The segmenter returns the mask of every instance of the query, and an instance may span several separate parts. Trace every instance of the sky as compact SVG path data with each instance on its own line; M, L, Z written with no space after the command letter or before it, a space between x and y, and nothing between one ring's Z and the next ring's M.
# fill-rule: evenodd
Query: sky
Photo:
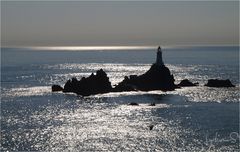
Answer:
M197 2L191 1L178 1L132 2L83 2L77 1L73 2L59 1L24 1L6 1L1 3L1 47L32 46L138 46L167 45L239 45L239 2L219 1L212 2L208 1Z

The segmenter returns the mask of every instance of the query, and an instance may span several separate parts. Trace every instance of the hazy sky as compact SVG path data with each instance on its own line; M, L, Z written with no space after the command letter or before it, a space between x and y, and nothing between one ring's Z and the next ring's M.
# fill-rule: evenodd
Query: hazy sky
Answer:
M124 45L238 45L239 41L239 2L176 2L166 2L162 1L158 2L53 2L48 2L1 2L1 40L2 46L73 46Z

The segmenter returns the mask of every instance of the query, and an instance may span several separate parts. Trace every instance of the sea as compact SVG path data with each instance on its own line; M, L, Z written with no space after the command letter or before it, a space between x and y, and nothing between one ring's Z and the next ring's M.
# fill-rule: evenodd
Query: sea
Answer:
M239 151L239 91L240 87L239 78L239 46L164 46L162 50L164 64L169 68L175 79L175 85L184 79L188 79L192 82L198 82L200 86L182 88L167 92L157 91L150 91L146 92L140 91L106 93L83 97L73 93L51 92L51 85L56 84L64 86L65 82L73 77L79 79L86 77L102 68L107 74L113 86L122 81L124 76L144 74L156 60L157 47L34 47L12 48L1 48L1 151L154 151ZM212 88L204 86L209 79L228 79L237 87L231 88ZM137 102L139 106L129 106L130 102ZM153 102L156 106L149 106ZM153 126L152 131L149 126Z

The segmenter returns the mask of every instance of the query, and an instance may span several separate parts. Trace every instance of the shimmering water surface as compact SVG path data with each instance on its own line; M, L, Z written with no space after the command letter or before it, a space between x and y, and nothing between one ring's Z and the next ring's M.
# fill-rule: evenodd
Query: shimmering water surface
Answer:
M150 48L126 50L128 48L109 50L87 50L75 51L53 50L39 50L2 48L1 53L1 151L8 151L115 151L232 151L239 151L239 60L238 47L183 47L179 48L163 48L163 60L174 76L176 84L186 78L194 82L199 82L199 86L179 89L169 92L154 91L146 92L132 92L110 93L84 97L73 94L51 93L51 84L58 84L63 85L69 78L87 76L101 68L107 73L113 85L121 81L126 75L141 74L148 70L156 58L156 50ZM210 88L203 86L209 78L230 79L236 88ZM129 102L137 102L140 106L128 106ZM149 130L149 125L154 125L153 129ZM148 106L154 102L157 106Z

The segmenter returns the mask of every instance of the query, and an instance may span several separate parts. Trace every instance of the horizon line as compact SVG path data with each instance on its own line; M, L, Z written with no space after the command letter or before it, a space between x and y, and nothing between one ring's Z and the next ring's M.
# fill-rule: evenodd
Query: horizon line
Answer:
M102 49L106 50L113 49L151 49L156 48L159 46L161 46L162 48L166 48L185 47L239 47L240 45L240 44L236 45L237 44L219 44L221 45L213 44L195 44L191 45L56 45L48 46L50 45L42 46L37 45L35 46L1 46L1 48L14 48L33 49L37 49L35 50L42 49L48 49L55 50L53 49L62 50L60 49L74 50L78 49L83 50L87 49L88 50Z

